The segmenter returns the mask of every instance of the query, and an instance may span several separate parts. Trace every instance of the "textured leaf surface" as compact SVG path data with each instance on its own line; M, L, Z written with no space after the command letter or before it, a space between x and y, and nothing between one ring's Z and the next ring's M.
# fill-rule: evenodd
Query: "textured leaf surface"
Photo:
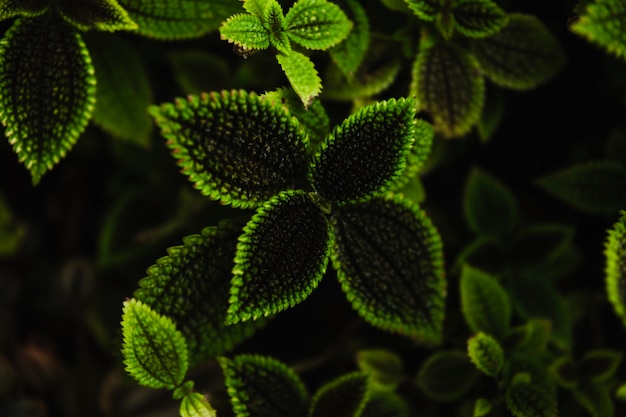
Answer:
M477 60L469 52L452 43L439 42L423 47L420 51L413 66L411 92L417 96L419 109L428 112L434 120L435 131L439 132L446 137L455 137L465 135L479 119L482 111L485 91L484 82Z
M182 400L180 408L180 413L181 417L216 417L217 413L216 412L203 395L195 392L191 392L185 396Z
M131 375L142 385L153 388L166 388L172 390L182 383L188 368L188 358L187 347L183 335L179 332L171 319L160 315L141 302L133 298L124 302L122 321L122 328L123 342L122 351L127 372Z
M605 248L606 266L605 270L606 280L606 289L609 300L618 316L626 327L626 211L622 211L619 221L609 230Z
M330 242L328 222L320 209L304 191L286 191L274 197L259 209L244 228L244 234L240 237L233 271L234 275L231 285L227 322L234 323L277 313L301 302L317 287L325 272L330 251Z
M276 57L291 85L302 101L305 107L308 107L314 97L318 96L322 88L321 80L313 63L307 56L292 50L288 55L279 53Z
M381 349L371 349L358 351L356 359L360 370L364 373L369 375L373 383L379 388L386 390L393 391L403 379L403 362L401 357L387 350Z
M441 7L440 0L405 0L408 4L411 10L420 18L427 21L431 21L434 20Z
M360 417L370 397L371 393L369 378L365 374L359 373L351 373L342 376L326 384L320 388L314 396L308 416L311 417Z
M260 50L268 48L270 44L269 34L258 17L250 14L238 14L231 17L223 23L219 30L221 38L233 43L244 50L252 50L256 49Z
M407 159L416 138L415 103L410 99L391 99L363 108L350 116L332 131L316 155L310 175L313 186L322 197L332 203L345 203L353 201L361 201L387 190L399 177L405 168ZM416 149L426 156L431 149L425 136L421 134L418 139L423 143L415 144Z
M479 331L475 336L471 337L468 341L468 354L472 363L474 363L479 370L489 376L496 377L500 372L504 364L504 352L498 341L488 334Z
M332 220L336 243L332 259L342 287L354 309L369 323L380 328L430 342L437 342L441 335L445 293L442 246L439 234L423 211L396 197L390 200L374 199L369 202L345 206L333 212Z
M529 382L520 382L514 384L507 390L505 398L507 407L515 417L558 417L557 403L540 387Z
M231 359L220 358L220 364L225 376L225 382L235 414L240 417L302 417L306 415L309 398L304 386L300 379L293 370L274 358L255 355L239 355Z
M370 29L369 20L364 9L357 0L346 0L345 4L348 6L348 16L354 22L354 26L344 41L330 49L330 55L334 61L346 77L351 78L364 60L370 41Z
M626 166L610 161L598 161L580 164L555 172L546 175L538 179L538 185L553 196L579 210L593 214L608 215L613 216L626 206Z
M481 69L490 80L501 86L521 90L533 88L553 78L566 65L566 56L557 38L536 17L522 14L510 14L508 24L495 34L483 39L474 40L471 45L471 50L478 61Z
M173 103L168 103L149 109L184 172L202 193L222 202L244 207L256 207L281 190L292 188L297 177L303 177L306 167L308 142L297 120L291 117L284 106L273 104L252 93L241 91L223 91L180 99Z
M59 162L74 145L85 128L93 110L95 99L95 79L90 57L82 39L75 29L50 12L39 17L18 19L5 34L0 46L0 119L5 127L5 133L19 158L31 173L34 184L38 183L43 174Z
M420 389L430 398L441 401L451 401L461 397L475 385L481 374L471 362L466 352L458 350L447 350L438 352L428 357L421 367L417 375L416 382Z
M60 14L69 22L81 30L96 29L106 31L129 30L137 29L137 24L131 20L127 12L118 4L116 0L58 0Z
M243 221L221 223L218 227L207 227L199 234L186 237L183 245L169 248L167 256L161 258L147 270L147 276L139 282L140 287L133 295L159 313L170 317L184 336L187 342L192 366L227 351L239 342L252 334L260 322L239 324L230 326L224 325L228 307L230 283L238 237L242 233Z
M137 33L146 36L158 39L183 39L199 37L217 29L229 16L243 12L242 3L238 1L226 0L118 0L119 4L128 12L129 16L138 26Z
M337 44L346 38L352 27L352 23L341 9L336 4L323 0L298 0L288 11L285 17L285 26L287 34L293 41L309 49L325 50Z
M611 0L597 0L588 4L584 14L571 26L571 30L580 35L585 37L596 44L601 46L610 52L622 58L626 59L626 5L623 1Z
M500 30L507 23L507 14L497 4L490 0L456 0L452 8L452 12L455 20L455 29L463 35L472 38L482 38L492 35Z
M33 0L29 1L19 0L3 0L0 5L0 21L20 16L33 17L40 15L45 12L48 8L50 1L46 0Z
M612 417L615 415L613 401L607 388L589 381L584 381L578 385L574 391L574 396L587 412L594 417Z

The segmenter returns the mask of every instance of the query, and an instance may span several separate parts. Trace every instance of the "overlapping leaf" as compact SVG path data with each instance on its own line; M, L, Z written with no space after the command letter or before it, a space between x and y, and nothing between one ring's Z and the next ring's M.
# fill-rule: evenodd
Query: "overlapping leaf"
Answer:
M260 50L268 48L270 44L270 38L266 29L258 17L250 14L238 14L228 18L219 28L221 38L233 43L245 51L255 49Z
M444 350L436 353L428 357L421 367L416 378L416 383L421 390L429 397L441 401L449 401L457 399L461 397L475 385L481 374L471 362L466 352L458 350Z
M0 21L20 16L33 17L43 14L48 8L50 1L48 0L4 0L0 5Z
M6 33L0 49L0 119L5 127L5 133L18 156L31 173L35 184L39 182L43 174L53 167L73 146L85 128L93 110L95 99L95 79L90 57L82 39L73 27L51 12L38 17L18 19Z
M596 0L588 4L584 14L571 27L572 31L603 47L610 52L622 58L626 58L626 21L624 17L626 14L626 5L623 1L609 0Z
M311 417L360 417L371 395L370 381L367 375L356 372L344 375L326 384L320 388L314 396L308 416Z
M472 38L482 38L492 35L500 30L507 23L507 15L496 3L490 0L456 0L452 8L455 24L455 29L463 35Z
M441 0L405 0L408 4L411 9L419 18L427 21L431 21L435 19L435 17L441 8Z
M347 78L351 79L363 61L369 47L370 39L370 29L369 20L363 6L356 0L345 0L348 7L348 15L354 21L354 26L344 41L329 50L331 57Z
M287 35L295 42L309 49L314 49L325 50L337 44L346 38L352 27L352 24L345 14L336 4L323 0L298 0L288 11L285 17L284 25Z
M608 231L608 236L605 246L606 266L605 270L606 278L606 290L610 301L613 306L614 310L626 327L626 211L622 211L620 219L613 225L612 229Z
M557 403L540 387L530 382L521 381L513 384L507 391L505 398L507 407L515 417L558 417Z
M58 0L60 14L70 23L81 30L96 29L106 31L129 30L137 29L137 24L131 20L127 12L118 4L116 0Z
M498 341L488 334L481 332L479 332L468 340L468 354L471 360L479 370L489 376L496 377L501 371L504 364L504 352Z
M322 86L321 80L316 70L312 61L305 55L295 51L291 51L287 54L278 54L276 57L291 85L302 101L306 108L317 95L321 92Z
M205 396L195 392L190 392L181 400L180 413L181 417L216 417L217 415L216 410L210 405Z

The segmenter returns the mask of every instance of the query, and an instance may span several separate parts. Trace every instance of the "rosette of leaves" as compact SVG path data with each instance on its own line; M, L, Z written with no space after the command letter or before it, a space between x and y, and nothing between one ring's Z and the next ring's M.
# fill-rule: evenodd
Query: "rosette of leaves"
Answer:
M326 50L336 45L346 38L352 27L352 23L336 4L323 0L298 0L285 15L277 0L245 0L243 6L248 13L236 14L227 19L219 29L222 38L234 44L241 54L245 56L255 51L271 48L275 51L277 60L295 91L306 107L322 90L321 80L311 60L305 55L292 48L292 42L307 49L314 50Z
M307 153L309 139L297 119L291 116L281 102L242 91L224 91L192 96L149 109L186 175L202 193L225 204L257 210L243 229L235 253L226 323L232 324L274 314L300 303L317 287L330 261L335 269L342 287L353 307L366 321L377 327L416 338L437 341L441 333L445 292L442 246L439 234L421 209L400 196L388 193L403 174L423 164L430 149L432 136L415 117L415 102L411 99L393 99L365 107L349 117L329 133L313 156Z

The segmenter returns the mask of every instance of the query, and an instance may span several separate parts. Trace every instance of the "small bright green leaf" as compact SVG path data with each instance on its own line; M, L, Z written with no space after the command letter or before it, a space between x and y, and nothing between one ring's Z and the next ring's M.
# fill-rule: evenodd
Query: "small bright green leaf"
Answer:
M614 406L613 401L610 396L609 390L603 386L589 381L583 380L577 386L574 391L574 395L576 399L592 417L614 417Z
M507 407L515 417L558 417L557 403L540 387L530 382L517 382L508 388L505 398Z
M44 173L53 168L74 145L86 127L94 107L96 89L94 72L86 46L77 30L51 12L38 17L18 19L5 34L0 46L0 119L5 128L5 133L18 157L32 174L33 183L37 184Z
M387 200L375 199L365 203L346 205L333 211L332 220L335 242L332 260L342 287L353 307L366 321L377 327L428 342L436 343L440 340L443 323L445 291L446 284L444 276L442 246L440 236L424 212L397 196Z
M276 57L287 77L293 89L298 95L306 108L311 103L312 99L320 94L322 87L321 80L312 62L307 56L292 50L288 55L282 54L278 54Z
M508 253L503 247L502 243L490 236L480 236L464 247L455 261L453 272L460 273L463 266L467 264L480 269L493 275L498 276L509 267Z
M228 310L227 323L231 324L273 314L294 306L304 300L317 287L325 272L330 252L331 241L329 235L329 225L322 211L304 191L285 191L267 201L255 214L245 227L238 244L230 292L230 305Z
M571 26L571 30L619 57L626 59L626 22L624 18L626 14L626 5L623 1L609 0L596 0L588 5L583 15Z
M470 173L465 187L464 198L464 214L469 227L477 235L491 236L502 239L506 238L514 229L517 223L518 213L517 201L509 189L497 179L477 168L473 168Z
M341 9L336 4L323 0L298 0L288 11L285 17L285 26L286 32L291 40L309 49L325 50L337 44L346 38L352 27L352 23Z
M259 18L250 14L238 14L230 17L220 27L219 31L222 39L233 43L243 51L247 51L256 49L260 50L268 48L270 44L270 38L268 33Z
M231 359L220 358L219 361L225 376L225 382L236 417L302 417L306 415L309 398L308 394L302 382L292 369L276 359L257 355L238 355Z
M322 386L316 393L313 399L309 412L308 417L360 417L371 395L371 389L368 375L356 372L344 375Z
M183 397L180 408L180 413L181 417L217 417L216 411L209 403L205 396L196 392L192 392Z
M503 340L509 330L511 318L511 305L506 292L500 285L496 278L484 272L469 266L465 266L462 271L460 284L461 300L461 306L465 320L472 332L482 331L491 335L499 340Z
M160 315L141 302L133 298L124 302L122 321L123 344L122 349L126 371L142 385L152 388L166 388L172 391L182 383L188 368L188 358L187 347L183 335L179 332L171 319Z
M477 60L466 50L452 43L444 42L436 42L421 48L413 65L411 91L418 99L418 109L428 112L433 119L435 131L446 137L456 137L465 135L478 121L482 112L485 92L484 81Z
M566 56L559 41L545 26L540 20L533 16L515 13L509 15L509 21L500 31L491 36L481 39L474 40L471 45L471 50L485 75L496 84L501 86L519 90L531 89L551 79L565 66Z
M91 29L95 29L103 31L132 30L137 29L137 24L131 20L126 10L121 7L116 0L58 0L60 14L70 23L79 29L85 31Z
M496 133L501 124L504 117L506 106L506 101L501 88L487 88L487 91L484 105L480 119L477 125L477 130L482 143L486 143L490 141Z
M357 352L356 360L360 370L364 373L370 376L372 383L383 390L393 391L404 378L403 374L404 370L403 362L401 357L387 350L381 349L371 349L369 350L362 350Z
M603 350L596 350L588 351L582 359L579 366L581 377L584 377L596 382L604 381L614 375L620 365L623 358L623 353L613 350L601 349Z
M416 136L415 104L413 99L391 99L368 106L351 115L333 130L315 156L314 164L310 172L310 179L316 191L328 202L341 204L356 201L363 201L374 195L379 195L390 188L400 177L406 166L406 161L414 145L417 159L425 160L430 150L430 142L425 135ZM420 142L414 143L417 138Z
M612 161L596 161L575 165L565 169L545 175L537 180L537 184L551 195L576 209L592 214L607 215L613 216L626 206L626 166Z
M491 336L483 332L479 332L468 340L468 354L472 362L480 371L489 376L496 377L500 372L504 364L504 353L502 348L498 341Z
M419 205L425 201L426 197L426 192L423 184L419 177L415 176L414 178L409 179L400 187L394 187L393 190L402 195L413 203Z
M269 36L270 44L280 52L288 55L291 51L291 44L289 38L288 33L285 29L286 23L282 8L278 2L272 0L264 12L262 20L264 25L268 32Z
M348 15L355 24L345 40L329 50L331 56L334 61L348 79L352 78L363 61L365 57L370 44L370 29L369 20L363 7L358 0L345 0L348 7Z
M421 367L417 375L416 382L420 389L430 398L440 401L452 401L462 397L467 392L471 389L481 376L481 374L471 362L466 352L458 350L447 350L438 352L428 357Z
M38 16L46 12L49 6L50 2L49 0L32 0L28 1L20 0L3 0L0 5L0 21L9 19L20 16L29 17L33 17Z
M482 417L489 414L491 412L492 408L491 402L484 398L478 398L475 403L474 406L473 413L472 417Z
M409 406L404 398L392 392L380 391L373 391L360 417L409 417Z
M450 40L454 34L455 24L455 16L448 10L443 10L442 12L438 13L435 19L435 26L439 32L445 40Z
M571 358L565 356L556 359L550 366L551 373L555 378L558 384L563 387L569 389L573 389L577 385L579 378L578 368Z
M408 4L411 10L421 19L428 21L433 21L436 15L441 9L441 0L405 0Z
M297 178L303 177L308 157L306 152L308 141L301 127L295 118L291 117L285 107L268 101L254 94L243 91L222 91L179 99L174 102L151 107L150 111L183 171L202 193L222 202L242 207L257 207L281 190L292 188Z
M265 19L265 15L267 10L275 8L277 4L280 8L280 4L276 0L244 0L243 3L243 7L247 12L260 18Z
M455 29L463 35L472 38L481 38L493 35L499 31L507 22L507 14L494 2L490 0L456 0L452 8L455 24Z
M146 110L152 102L152 94L148 79L148 74L136 50L121 37L97 32L89 32L84 36L92 58L98 85L96 96L96 105L93 115L93 122L115 137L142 145L148 145L152 128L152 122Z
M606 259L605 275L608 298L611 303L616 314L626 326L626 211L621 211L621 217L608 232L604 252Z
M549 320L541 318L530 318L524 325L513 328L506 337L504 344L518 351L522 351L534 353L540 353L546 350L547 345L550 340L552 331L552 326Z

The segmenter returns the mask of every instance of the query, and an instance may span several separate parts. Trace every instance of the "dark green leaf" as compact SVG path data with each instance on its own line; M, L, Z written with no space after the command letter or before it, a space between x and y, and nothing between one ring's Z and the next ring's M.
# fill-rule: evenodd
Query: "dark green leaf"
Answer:
M616 398L622 401L626 401L626 383L622 383L616 390L615 393Z
M596 350L588 351L582 359L579 366L581 376L596 382L604 381L614 375L618 368L623 358L623 353L613 350L601 349L603 350Z
M242 233L243 221L223 223L216 227L205 228L201 234L185 237L183 245L169 248L167 256L161 258L147 270L147 276L139 282L140 287L133 295L157 312L171 318L185 337L190 355L191 366L227 351L239 342L252 334L260 323L247 323L228 326L224 325L229 304L229 292L235 253L239 235Z
M194 392L190 392L182 400L180 408L180 413L181 417L217 417L217 413L202 394Z
M0 119L5 127L5 133L19 158L31 173L35 184L39 182L43 174L53 167L74 145L85 128L94 108L96 90L94 72L87 49L79 33L72 27L53 13L47 13L39 17L18 19L5 34L0 49Z
M273 358L256 355L239 355L231 359L220 358L220 364L225 376L225 382L235 414L240 417L248 416L253 417L304 417L307 411L308 395L303 384L294 371L281 362Z
M523 375L526 382L531 382L535 386L545 393L546 397L551 401L556 402L558 393L556 384L548 368L548 363L543 359L547 356L535 353L515 352L508 356L503 372L504 376L504 384L507 386L514 384L519 380L519 376Z
M471 45L471 50L478 61L481 69L490 80L501 86L521 90L531 89L551 79L565 66L566 56L558 40L544 25L540 20L533 16L513 13L509 15L509 20L506 26L495 34L483 39L474 40Z
M579 377L578 370L576 365L571 358L567 357L560 357L555 360L550 366L551 373L555 378L558 384L563 387L568 389L572 389L577 385Z
M266 200L282 190L294 187L297 178L303 176L308 157L306 151L308 144L307 138L297 120L291 117L284 106L273 104L254 94L241 91L224 91L192 96L156 107L151 107L150 111L183 171L202 193L222 202L243 207L258 207Z
M473 387L481 375L476 368L471 362L466 352L458 350L450 350L448 351L440 351L430 356L422 365L417 375L416 382L420 389L430 398L441 401L452 401L460 398Z
M482 372L489 376L496 377L500 372L504 364L504 352L498 341L488 334L481 332L479 332L468 340L468 354L473 364Z
M626 206L626 167L613 161L598 161L580 164L543 176L537 180L538 185L553 196L579 210L593 214L606 215L614 215Z
M373 391L360 417L408 417L409 413L409 406L404 398L392 392L378 391Z
M362 372L369 375L373 384L382 389L386 390L393 391L403 379L404 366L401 357L387 350L379 349L372 349L368 350L359 350L356 357L359 368Z
M311 417L360 417L371 395L370 381L367 375L360 373L351 373L342 376L324 385L318 390L313 399L308 416Z
M188 367L188 358L187 347L183 335L179 332L171 319L160 315L141 302L133 298L124 302L122 321L123 344L122 349L126 371L142 385L153 388L166 388L172 390L182 384Z
M370 42L370 29L369 20L363 7L358 0L345 0L345 3L348 7L348 15L354 23L354 26L344 41L330 49L330 55L345 76L349 79L351 79L365 58Z
M333 204L340 204L368 199L387 190L400 176L405 168L407 159L416 138L415 103L410 99L390 99L361 109L350 116L332 131L315 157L314 164L310 172L311 181L316 191L326 200ZM424 161L430 150L430 143L424 135L419 136L420 143L415 144L417 153Z
M317 287L325 272L330 251L329 225L322 211L304 191L285 191L270 199L259 209L244 228L244 233L239 239L230 293L230 306L228 310L227 323L234 323L274 314L300 303Z
M552 335L552 325L549 320L540 318L531 318L523 325L512 329L507 336L504 344L508 347L517 351L522 351L534 353L541 353L545 350Z
M428 112L434 120L435 131L446 137L457 137L465 134L479 121L484 101L484 80L480 72L478 61L466 50L452 43L446 42L437 42L428 44L424 42L424 46L420 49L413 67L412 76L411 93L417 96L420 110Z
M441 7L441 0L405 0L416 15L421 19L428 21L434 20L436 15L439 11Z
M484 38L498 32L507 23L507 14L497 4L490 0L456 0L452 8L452 12L454 16L456 30L463 35L472 38Z
M266 29L258 17L250 14L239 14L229 17L219 28L221 38L235 44L239 48L244 52L255 49L260 50L269 48L270 43L270 37Z
M81 30L95 29L104 31L133 30L138 28L137 24L131 20L127 12L118 4L116 0L58 0L60 14L70 23Z
M507 407L515 417L558 417L557 403L540 387L530 382L517 382L508 388L505 398Z
M512 250L513 259L521 265L526 266L537 264L547 263L558 257L567 250L570 245L575 231L573 227L565 225L547 223L531 225L518 235L513 244Z
M626 21L624 17L626 14L626 3L618 0L597 0L587 5L584 14L571 27L572 31L586 38L592 42L602 47L611 53L620 57L626 59Z
M477 130L482 143L487 143L493 138L502 122L505 113L506 105L506 101L501 89L492 87L487 89L484 105L480 119L477 125Z
M439 234L423 211L398 197L387 200L375 199L368 202L344 206L333 211L332 219L335 242L332 260L342 287L354 309L369 323L380 328L429 342L438 342L442 331L446 282L444 276L442 246Z
M606 259L605 275L607 296L615 311L626 327L626 211L621 211L621 217L608 232L604 252Z
M49 0L32 0L28 1L20 0L4 0L0 5L0 21L20 16L33 17L43 14L48 9L50 2Z
M280 53L276 57L291 85L302 101L306 108L311 103L312 99L320 94L322 87L321 80L313 63L307 56L295 51L291 51L288 55Z
M0 259L4 259L9 258L16 254L27 236L27 227L18 220L18 217L10 205L8 200L0 189Z
M336 4L323 0L298 0L288 11L285 17L285 24L286 32L291 40L309 49L314 49L325 50L337 44L346 38L352 27L352 23L341 9Z
M614 405L607 388L592 382L583 380L574 390L574 395L577 400L592 417L614 417Z

